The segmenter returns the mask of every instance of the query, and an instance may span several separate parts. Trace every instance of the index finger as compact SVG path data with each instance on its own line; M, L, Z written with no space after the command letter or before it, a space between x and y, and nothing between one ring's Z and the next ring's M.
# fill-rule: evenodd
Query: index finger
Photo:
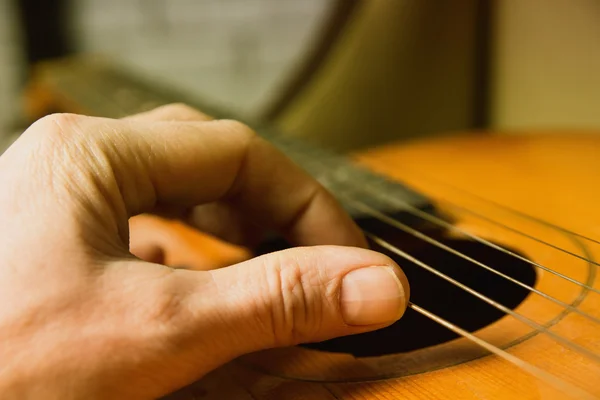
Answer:
M96 144L104 151L121 191L128 216L150 211L158 205L193 206L225 199L238 207L256 223L279 230L293 243L304 245L327 244L365 246L365 240L360 230L332 196L316 181L270 144L258 136L248 127L238 122L226 120L198 122L151 122L140 120L112 120L88 118L79 122L79 131L97 131L101 120L103 136ZM103 175L103 180L111 175Z

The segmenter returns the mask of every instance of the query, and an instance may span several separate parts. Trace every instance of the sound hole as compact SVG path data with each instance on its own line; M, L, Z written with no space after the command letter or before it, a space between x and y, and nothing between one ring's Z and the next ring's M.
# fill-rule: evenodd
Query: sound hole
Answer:
M411 286L411 300L416 304L471 332L478 330L505 316L503 312L443 279L436 276L415 264L373 245L373 249L385 253L394 259L403 269L407 276ZM322 342L303 345L308 348L331 352L350 353L357 357L364 357L407 352L447 342L457 337L455 333L408 308L402 319L391 326L374 332L338 338ZM404 235L394 232L394 238L389 238L391 232L387 228L388 232L378 232L387 240L416 258L484 295L512 309L518 306L530 293L527 289L521 287L514 283L445 250ZM534 286L536 279L535 271L530 264L491 247L474 241L450 238L439 235L436 240L496 270L530 286Z

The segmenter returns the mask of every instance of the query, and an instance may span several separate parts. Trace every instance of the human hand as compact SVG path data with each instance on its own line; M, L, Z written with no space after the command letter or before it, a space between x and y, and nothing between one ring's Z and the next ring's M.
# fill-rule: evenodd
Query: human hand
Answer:
M116 120L67 114L47 116L34 124L0 158L0 219L2 226L0 249L0 387L1 398L154 398L176 390L235 357L257 350L319 340L378 329L400 318L408 302L408 285L402 272L389 257L361 248L366 243L357 227L322 187L241 123L230 121L208 121L203 114L182 106L168 106L128 119ZM218 270L198 271L175 269L135 257L129 252L129 218L141 213L166 212L194 222L207 220L195 206L215 203L259 225L279 230L292 244L304 246L262 256ZM244 222L236 217L210 221L214 233L227 223L229 233L239 231ZM144 258L144 244L140 242L139 255Z

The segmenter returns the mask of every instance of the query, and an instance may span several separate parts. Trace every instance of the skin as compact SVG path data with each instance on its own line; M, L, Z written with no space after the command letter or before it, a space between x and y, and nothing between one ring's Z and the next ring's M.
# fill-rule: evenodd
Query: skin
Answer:
M212 121L206 115L179 104L120 120L57 113L37 121L0 158L0 266L0 391L3 399L52 398L157 398L198 379L209 371L238 356L253 351L357 333L384 327L401 316L403 308L391 320L367 325L347 324L340 310L341 281L349 272L368 266L392 267L409 294L405 278L393 261L383 255L365 249L365 238L333 198L317 183L247 127L235 121ZM144 237L143 229L130 233L130 218L142 213L168 214L232 242L247 244L257 229L276 229L300 247L260 257L221 269L197 271L169 268L156 259L161 243Z

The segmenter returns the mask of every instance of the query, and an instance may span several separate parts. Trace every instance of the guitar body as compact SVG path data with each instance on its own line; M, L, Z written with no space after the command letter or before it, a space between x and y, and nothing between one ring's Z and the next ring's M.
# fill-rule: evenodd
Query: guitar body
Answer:
M519 212L593 238L600 235L600 186L595 185L600 168L600 136L567 133L543 135L466 135L387 146L357 155L357 161L371 169L403 182L438 201L438 207L452 215L455 227L515 250L532 260L600 289L595 265L528 237L533 237L585 258L600 260L600 245L525 216ZM241 358L207 376L196 384L176 394L174 398L220 399L229 398L252 399L514 399L569 398L565 394L499 357L477 353L467 339L461 338L438 345L405 353L362 358L302 348L275 350ZM532 328L510 316L505 317L475 332L480 338L506 349L512 354L600 397L600 369L598 364L562 346L543 334L532 335ZM530 294L513 310L543 324L548 324L554 332L594 352L600 351L600 330L596 324L534 294ZM172 222L153 220L154 228L169 231L175 245L167 258L175 264L181 263L202 269L211 261L223 266L244 256L241 249L231 248L216 257L213 240ZM600 296L542 270L536 269L535 288L593 315L600 316ZM445 202L451 202L476 213L445 206ZM489 221L500 222L509 229Z

